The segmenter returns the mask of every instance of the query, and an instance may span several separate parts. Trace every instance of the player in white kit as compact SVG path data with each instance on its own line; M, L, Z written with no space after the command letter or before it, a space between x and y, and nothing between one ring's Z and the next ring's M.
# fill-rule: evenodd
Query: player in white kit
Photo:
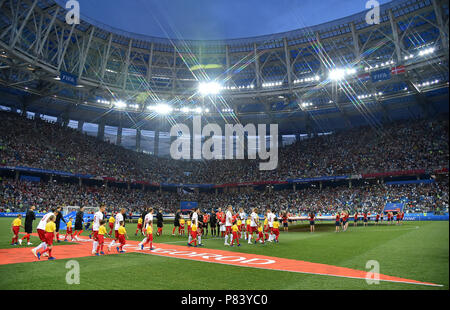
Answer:
M253 232L257 232L257 225L259 221L259 217L257 213L257 209L255 208L254 207L250 216L251 221L249 234L248 243L251 244L251 240L253 236Z
M101 206L98 211L94 214L92 230L93 230L93 243L92 254L94 254L94 256L97 252L97 248L99 243L98 240L98 233L100 225L100 221L103 220L105 208L105 206Z
M243 209L244 208L240 208L239 217L242 223L240 229L240 230L243 235L245 224L245 222L247 218L247 216ZM247 240L247 237L245 233L244 235L244 239Z
M127 211L123 208L116 214L115 221L115 227L114 225L115 233L115 238L108 246L108 251L110 251L112 246L116 245L115 244L119 239L119 235L118 230L120 227L120 222L124 221L123 214L127 213L125 212Z
M224 244L225 246L229 246L228 239L229 235L231 235L231 230L233 219L232 211L232 207L233 206L229 205L225 217L225 225L226 229L225 234L225 240ZM232 239L232 236L231 237Z
M144 219L144 231L146 231L149 224L153 229L153 210L154 209L150 208L148 213L146 215ZM138 244L138 248L141 249L143 244L144 245L147 241L147 236Z
M34 256L37 257L37 251L42 248L46 249L47 245L45 237L45 227L50 216L55 215L55 211L53 208L52 211L44 215L44 216L40 221L37 227L37 232L41 242L39 245L31 250ZM45 254L49 255L46 253L44 253L44 257L45 256Z
M273 233L273 223L276 216L275 215L270 209L266 210L268 211L267 215L269 230L269 237L268 241L271 242L272 242L275 237L275 235Z
M221 208L218 208L218 211L216 213L217 218L219 227L219 232L220 232L219 236L222 237L224 237L225 231L225 226L223 220L224 216L225 216Z

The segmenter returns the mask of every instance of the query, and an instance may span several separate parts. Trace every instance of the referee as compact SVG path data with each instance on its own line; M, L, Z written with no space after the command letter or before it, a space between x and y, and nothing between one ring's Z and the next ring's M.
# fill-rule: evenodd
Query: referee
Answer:
M214 210L212 210L211 213L209 221L210 222L211 232L211 236L217 236L216 226L217 224L217 218Z
M159 211L158 209L158 212L156 216L157 220L157 229L158 227L157 235L162 236L163 220L163 216L161 208Z
M64 218L63 218L61 210L62 209L59 205L56 210L57 210L56 218L55 222L56 226L56 236L58 244L60 242L62 242L59 240L59 236L60 222L61 220L65 223L67 224Z
M179 227L180 214L181 210L177 210L174 218L174 227L172 232L172 236L175 236L175 231L178 226L178 232L180 232Z
M36 219L34 209L35 211L35 206L31 206L29 210L27 212L25 218L25 226L24 226L26 234L24 236L19 242L21 245L22 240L26 238L27 240L27 245L32 245L32 243L30 241L30 234L32 233L33 229L33 221Z
M83 228L82 223L83 225L84 211L84 207L81 207L79 211L76 213L75 222L75 226L74 224L75 230L75 237L77 241L79 241L78 236L83 232Z

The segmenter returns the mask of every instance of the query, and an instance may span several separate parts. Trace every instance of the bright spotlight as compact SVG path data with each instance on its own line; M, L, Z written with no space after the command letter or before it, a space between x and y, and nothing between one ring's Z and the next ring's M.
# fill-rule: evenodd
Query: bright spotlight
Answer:
M191 110L187 107L182 107L181 110L181 112L186 113L187 113Z
M346 71L343 69L334 69L329 72L329 79L333 81L338 81L344 79L345 75L346 75Z
M203 82L199 84L198 89L199 93L205 96L208 95L214 95L219 94L222 87L219 83L215 82Z
M160 104L156 105L154 110L159 114L162 115L166 115L172 112L173 110L173 108L166 104Z
M346 70L346 75L351 75L356 74L356 69L352 68Z
M124 101L120 100L119 100L115 102L114 101L114 106L117 108L124 108L126 107L126 103Z

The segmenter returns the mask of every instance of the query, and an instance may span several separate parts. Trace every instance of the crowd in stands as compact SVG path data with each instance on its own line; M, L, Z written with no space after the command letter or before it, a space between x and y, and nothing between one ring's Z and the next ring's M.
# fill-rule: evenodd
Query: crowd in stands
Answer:
M31 120L14 113L0 112L0 165L29 167L108 177L124 181L145 181L153 183L232 183L332 175L343 175L418 169L432 170L449 166L448 120L425 120L398 122L386 125L383 129L357 128L327 135L310 138L279 149L279 167L272 171L258 171L259 160L179 161L136 152L84 134L74 129L39 119ZM138 213L148 206L160 209L166 213L173 213L179 206L181 200L198 201L200 207L206 210L222 208L230 204L237 209L242 207L248 213L253 206L262 209L269 207L276 211L288 211L294 214L312 212L327 214L341 209L377 212L388 202L400 201L406 203L406 212L424 212L448 209L448 180L429 184L402 185L366 184L353 187L345 186L326 186L321 188L316 184L300 190L249 191L244 193L204 192L188 194L160 191L158 187L151 190L121 188L113 186L91 186L57 182L30 182L7 179L0 182L0 210L23 211L33 204L41 211L57 205L99 206L106 205L110 211L117 211L122 207Z
M8 210L12 212L25 211L32 205L36 206L37 210L47 210L55 206L86 206L97 207L101 205L106 205L109 211L117 211L123 207L132 212L139 213L148 207L159 209L166 213L172 213L178 209L182 200L198 201L200 208L207 211L212 209L223 208L230 204L237 210L242 207L248 214L255 207L262 211L269 207L276 212L287 211L293 214L305 214L312 211L318 214L328 214L344 209L353 212L357 211L380 212L384 207L386 202L405 202L406 212L415 213L415 212L448 211L449 192L448 181L425 184L392 185L378 184L356 186L349 188L349 186L325 187L321 189L317 186L312 186L299 190L276 190L254 191L243 193L230 193L220 192L216 194L204 192L184 194L179 192L170 192L100 186L82 186L65 183L53 182L39 182L17 181L6 179L0 183L0 209Z
M40 119L31 120L14 113L0 111L0 165L29 167L108 177L126 181L146 181L154 183L213 183L217 184L269 180L285 180L289 178L314 177L329 175L342 175L417 169L438 169L448 166L449 155L448 134L448 120L427 120L398 122L385 125L381 131L370 127L353 129L303 140L279 149L278 169L270 171L259 171L259 160L234 160L184 161L162 158L129 150L84 134L74 129L45 121Z

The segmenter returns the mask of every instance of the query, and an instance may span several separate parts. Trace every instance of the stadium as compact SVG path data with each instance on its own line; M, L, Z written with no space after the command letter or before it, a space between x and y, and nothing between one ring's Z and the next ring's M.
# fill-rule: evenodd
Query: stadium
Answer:
M435 290L449 290L449 228L448 224L449 100L449 3L444 0L392 0L366 7L366 1L350 1L358 7L344 16L317 23L269 34L215 38L201 32L194 38L185 38L180 29L159 36L133 32L96 20L82 10L87 1L41 0L0 0L0 290Z

